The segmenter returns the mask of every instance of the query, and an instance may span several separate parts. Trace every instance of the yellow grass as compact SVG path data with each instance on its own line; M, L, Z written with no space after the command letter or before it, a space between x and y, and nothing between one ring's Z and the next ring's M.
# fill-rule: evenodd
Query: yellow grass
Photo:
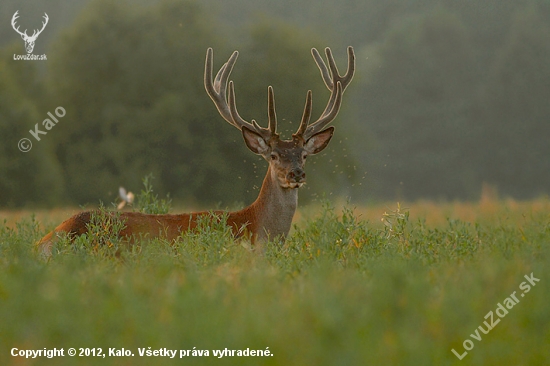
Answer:
M483 200L479 202L460 202L462 201L448 202L418 201L411 203L404 202L400 203L401 209L409 211L412 222L421 219L425 220L428 226L440 226L445 224L448 219L455 219L470 223L481 222L493 222L501 220L520 220L533 214L546 212L550 212L550 200L547 198L530 201L518 201L510 199L504 200ZM367 219L371 222L380 221L384 212L388 212L397 208L397 202L380 205L370 207L366 206L359 206L356 211L362 218Z

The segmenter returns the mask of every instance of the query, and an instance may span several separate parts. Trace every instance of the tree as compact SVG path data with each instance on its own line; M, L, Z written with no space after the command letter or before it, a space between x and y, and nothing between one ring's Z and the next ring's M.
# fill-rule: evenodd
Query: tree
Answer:
M63 191L63 182L60 168L53 154L50 136L46 136L39 141L35 140L29 132L37 122L42 130L42 121L47 118L47 110L40 113L29 91L37 87L35 67L32 63L16 62L9 59L13 54L23 51L21 45L7 47L0 55L0 206L17 207L28 205L50 205L59 202ZM24 138L29 139L33 145L31 151L23 152L18 149L18 142ZM22 142L21 148L28 146L28 142Z
M472 197L475 193L475 156L470 155L472 122L469 117L475 96L476 84L469 34L458 19L444 10L440 9L429 14L412 18L406 23L397 25L388 34L384 42L378 46L379 68L371 68L362 95L366 101L361 112L368 123L363 133L370 138L372 150L364 161L372 186L369 191L379 198L399 197L411 199L420 197L461 198Z
M508 38L495 62L490 74L490 78L481 101L480 114L487 122L487 132L484 143L490 159L484 159L483 163L484 179L499 187L503 194L521 198L530 198L548 192L550 179L550 106L548 102L550 83L550 7L533 5L519 12L516 16L510 31Z
M152 172L158 179L156 185L160 192L171 191L174 196L180 198L195 197L198 188L220 180L211 176L218 163L204 158L201 150L215 150L227 140L226 135L209 123L216 117L202 86L203 63L206 47L219 44L210 26L211 22L194 2L164 2L149 8L136 8L123 3L111 1L98 1L93 3L73 28L66 32L54 48L50 78L53 92L73 117L58 139L57 154L66 172L70 196L77 202L94 202L112 199L121 183L131 189L139 189L141 178ZM220 199L214 194L209 197L196 197L199 201L204 198ZM220 189L219 194L227 193L228 189Z
M258 162L245 147L241 135L218 115L203 86L204 60L207 47L215 47L215 61L217 68L228 59L231 50L223 46L217 29L211 28L215 22L194 2L163 2L149 8L131 8L123 3L111 1L99 1L92 4L73 28L65 33L52 52L49 84L55 97L71 116L61 134L57 134L57 155L66 173L67 185L71 198L78 203L114 199L119 185L137 190L142 177L152 172L157 178L156 187L161 193L170 192L175 200L209 204L220 202L226 205L254 199L264 173L263 168L256 171L249 165ZM252 27L250 41L238 48L242 53L232 76L236 84L239 109L245 118L263 116L267 114L266 93L267 85L274 84L283 129L286 117L298 121L302 113L307 88L315 86L320 90L316 110L320 114L328 95L309 52L313 42L298 30L285 24L270 24Z

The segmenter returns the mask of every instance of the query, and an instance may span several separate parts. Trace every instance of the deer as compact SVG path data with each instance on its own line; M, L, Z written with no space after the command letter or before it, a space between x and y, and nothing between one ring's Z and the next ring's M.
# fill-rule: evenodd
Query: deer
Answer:
M208 47L205 61L204 84L206 91L223 119L241 131L246 146L254 153L262 157L268 162L268 168L257 198L252 204L238 211L229 212L221 211L205 211L192 213L151 215L138 212L121 212L120 217L124 222L124 226L118 235L131 241L137 236L155 238L160 237L173 242L186 232L195 228L199 219L205 216L218 218L224 214L234 238L247 238L252 245L273 241L284 242L289 232L298 205L298 189L306 183L305 163L308 156L320 153L329 143L334 133L334 127L326 127L336 118L342 103L342 95L354 76L355 68L355 57L353 47L347 48L348 64L346 74L340 75L329 47L325 49L328 66L315 48L310 51L320 71L325 85L331 93L327 104L321 116L314 122L310 123L312 111L312 90L307 91L306 102L299 127L289 140L282 140L277 132L277 120L273 88L268 86L268 128L261 127L255 120L245 121L237 111L234 83L228 80L238 56L238 51L234 51L227 62L223 64L213 80L213 49ZM93 211L85 211L77 214L62 223L38 242L37 247L45 256L50 256L53 245L60 233L67 233L71 238L86 233Z
M23 32L19 31L19 25L16 29L16 20L19 16L17 10L11 19L11 24L14 30L19 34L20 34L25 43L25 48L28 54L32 53L34 48L36 39L42 32L45 28L48 23L49 19L48 15L45 13L43 17L44 21L40 30L34 30L33 34L30 36L27 35L27 29Z

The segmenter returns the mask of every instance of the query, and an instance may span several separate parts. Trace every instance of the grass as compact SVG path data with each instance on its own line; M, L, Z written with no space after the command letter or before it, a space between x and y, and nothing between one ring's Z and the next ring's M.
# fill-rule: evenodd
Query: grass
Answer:
M46 231L41 222L49 229L61 221L45 212L36 215L23 214L0 227L0 365L82 364L99 365L245 364L288 365L540 365L550 363L550 295L550 205L546 199L531 202L495 201L472 204L455 203L439 204L424 202L403 206L352 209L345 205L336 208L327 203L300 211L296 225L284 246L269 244L253 249L245 242L233 241L225 224L203 225L178 239L175 245L158 239L128 249L120 248L117 237L101 233L101 219L92 224L93 235L80 237L72 244L61 240L52 258L46 261L33 251L33 245ZM66 357L26 359L9 355L13 347L20 349L64 348ZM69 348L101 348L106 357L67 357ZM138 356L147 348L178 350L176 358ZM500 319L495 310L514 292L519 301ZM477 331L490 311L500 322L487 334ZM249 349L272 353L265 357L236 356L236 351ZM519 287L531 273L539 280L527 293ZM130 350L135 357L109 357L109 348ZM235 356L215 357L213 351L226 349L235 351ZM464 354L464 346L473 347L460 361L451 350ZM145 200L150 210L156 209L157 197ZM192 356L200 350L209 352L209 356ZM183 362L179 357L179 350L186 350Z

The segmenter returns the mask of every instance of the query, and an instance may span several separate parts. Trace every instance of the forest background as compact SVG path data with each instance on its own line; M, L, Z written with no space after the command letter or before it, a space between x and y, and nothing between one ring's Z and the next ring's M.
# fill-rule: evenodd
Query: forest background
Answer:
M403 199L478 200L483 185L493 187L503 196L519 199L536 198L550 193L550 0L458 0L352 0L330 1L207 0L119 1L110 0L40 1L3 0L0 9L0 207L51 207L115 201L119 185L138 192L146 175L154 174L156 191L163 195L169 192L175 203L226 206L255 199L267 165L247 150L238 132L220 117L203 88L203 71L206 49L213 46L215 67L219 68L235 49L241 53L233 72L239 109L244 118L266 124L268 85L273 85L283 137L288 138L298 125L308 88L313 90L314 118L321 113L329 96L309 51L330 46L342 70L345 66L346 46L353 45L357 55L357 75L345 94L342 111L334 124L337 134L326 152L308 162L308 184L300 199L308 202L321 196L348 197L357 202ZM16 10L21 29L39 29L45 12L50 21L35 43L34 55L47 54L47 61L14 61L14 55L26 54L22 40L10 24ZM61 105L67 114L38 142L29 133ZM27 137L34 143L31 152L19 151L18 141Z

